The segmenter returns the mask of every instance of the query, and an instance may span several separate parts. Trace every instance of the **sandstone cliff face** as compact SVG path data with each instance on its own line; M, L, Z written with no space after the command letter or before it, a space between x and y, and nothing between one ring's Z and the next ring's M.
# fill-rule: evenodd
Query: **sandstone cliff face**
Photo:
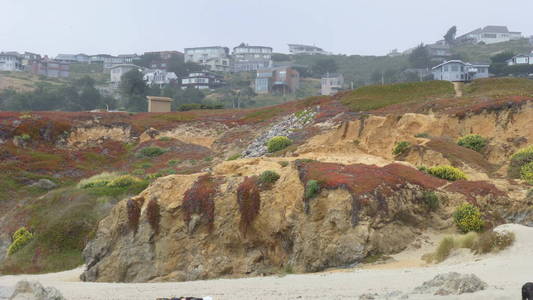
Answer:
M328 181L320 194L309 200L306 214L302 170L297 167L305 163L293 161L288 167L281 167L275 159L248 159L237 162L226 162L214 169L211 176L219 185L214 201L214 218L211 225L203 212L193 214L186 223L184 196L203 174L167 176L159 179L137 197L120 202L100 224L95 238L84 251L87 268L81 279L88 281L111 281L128 282L197 280L225 276L240 276L276 273L288 268L298 272L312 272L359 262L370 253L391 253L401 251L419 234L421 229L429 227L442 228L450 227L449 210L443 208L436 213L430 212L424 204L423 191L436 189L451 201L464 201L465 196L440 189L446 183L419 172L403 176L401 181L392 180L393 172L404 173L406 167L399 165L384 168L374 167L377 185L372 185L364 177L350 183L350 188L327 188L336 181ZM282 176L274 185L260 192L260 212L244 233L239 225L242 215L239 211L236 189L246 176L257 175L265 169L275 170ZM128 200L140 204L140 216L136 233L128 218ZM363 165L343 166L312 162L319 168L341 167L343 174L359 176L358 168L368 168ZM149 201L157 201L159 217L157 230L150 223ZM496 195L495 199L505 199ZM353 206L357 198L358 206Z

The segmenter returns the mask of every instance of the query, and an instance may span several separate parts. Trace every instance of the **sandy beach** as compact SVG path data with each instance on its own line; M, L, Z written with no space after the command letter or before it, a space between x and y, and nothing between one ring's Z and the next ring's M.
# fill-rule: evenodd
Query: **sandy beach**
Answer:
M473 257L470 253L458 252L446 261L438 265L411 267L402 267L402 265L416 265L416 253L401 253L393 257L396 261L376 266L337 270L319 273L236 279L227 279L187 282L165 283L92 283L80 282L78 278L83 268L53 274L6 276L0 277L0 299L7 299L17 281L24 279L40 281L44 286L52 286L60 290L67 299L155 299L159 297L186 296L211 296L214 300L233 299L358 299L359 295L366 293L384 294L395 291L410 293L417 286L439 274L448 272L471 273L475 274L489 285L488 289L472 294L465 294L458 296L438 296L410 294L408 299L520 299L520 288L526 281L533 281L533 228L512 224L506 224L497 228L515 232L516 242L509 248L499 253ZM417 253L421 255L428 249L421 247Z

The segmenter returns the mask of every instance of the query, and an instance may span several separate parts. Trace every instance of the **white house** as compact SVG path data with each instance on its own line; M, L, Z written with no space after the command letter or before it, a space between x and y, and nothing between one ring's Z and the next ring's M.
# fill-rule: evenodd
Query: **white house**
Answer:
M23 67L22 63L22 59L21 55L15 52L1 52L0 55L0 71L22 71Z
M207 67L211 71L217 71L226 72L230 71L230 63L229 50L227 47L215 46L207 47L185 48L184 53L184 61L197 63Z
M110 80L112 84L117 84L121 82L121 79L124 74L134 69L138 69L141 70L142 68L136 65L132 64L119 64L121 65L116 65L110 68Z
M264 69L272 66L272 61L271 59L273 51L272 47L258 46L253 46L243 43L238 46L233 48L232 57L233 55L233 71L238 72L255 71L259 69Z
M449 60L451 61L446 61L432 68L432 73L435 80L442 80L456 82L467 82L476 79L489 77L488 69L490 65L484 64L476 64L466 63L460 60Z
M288 44L289 48L289 52L292 54L305 54L312 55L317 54L328 55L332 53L330 53L325 51L321 48L315 46L298 44Z
M165 84L169 84L170 82L178 79L177 75L173 72L168 72L164 70L161 70L157 69L155 70L149 70L145 72L143 78L147 83L149 85L158 85L160 86Z
M510 41L511 40L516 40L522 38L521 32L510 32L506 26L496 26L490 25L483 28L479 28L458 37L455 39L461 42L469 42L477 44L480 43L490 44Z
M342 74L329 74L329 73L322 77L321 82L321 95L325 95L327 96L332 95L336 93L343 88L344 82L344 78Z
M195 73L191 73L186 77L181 80L181 88L184 90L188 88L203 89L212 89L220 86L223 84L221 76L218 76L215 74L207 72L197 72Z
M531 54L521 54L517 55L506 61L509 66L515 65L532 64L533 64L533 52L529 53Z

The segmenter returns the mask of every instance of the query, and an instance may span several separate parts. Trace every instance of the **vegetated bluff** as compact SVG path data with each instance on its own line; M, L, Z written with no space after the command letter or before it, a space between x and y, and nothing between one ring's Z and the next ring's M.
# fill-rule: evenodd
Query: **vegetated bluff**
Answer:
M487 226L518 220L517 216L531 218L528 208L527 185L507 179L507 168L510 155L533 140L533 107L529 97L500 98L489 99L446 99L418 101L411 98L405 108L419 113L391 114L383 111L361 116L340 111L323 119L320 111L332 110L337 104L323 104L315 118L315 123L304 130L313 133L287 151L265 157L233 160L222 162L206 172L187 175L171 175L157 180L139 195L120 202L100 224L95 239L90 242L84 251L87 267L81 279L89 281L115 281L132 282L205 279L218 277L269 274L280 272L312 272L359 262L369 255L394 253L402 250L427 228L442 229L452 226L451 215L453 208L464 202L473 203L482 209ZM470 180L451 182L434 177L417 170L415 166L430 166L453 165L464 170ZM468 133L477 133L489 139L489 144L482 153L458 146L455 140ZM270 184L261 183L258 176L269 170L278 173L281 178ZM409 141L410 148L395 157L391 149L400 141ZM437 210L428 204L428 194L436 194L441 204Z

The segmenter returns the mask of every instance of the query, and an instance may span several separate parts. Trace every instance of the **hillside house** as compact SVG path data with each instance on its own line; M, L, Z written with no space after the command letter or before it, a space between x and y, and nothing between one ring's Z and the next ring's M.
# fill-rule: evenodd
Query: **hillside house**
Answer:
M342 74L329 74L329 73L322 77L321 82L321 95L329 96L332 95L336 94L338 91L342 90L344 83L344 78Z
M511 40L516 40L522 38L521 32L510 32L506 26L494 26L486 26L483 28L479 28L455 38L458 42L467 43L480 44L478 43L490 44L510 41Z
M533 64L533 52L529 53L531 54L521 54L517 55L506 61L509 66L516 65L522 65L529 64Z
M258 94L280 94L295 93L299 86L300 81L299 72L293 68L286 66L281 67L277 67L259 70L257 70L255 82L255 92Z
M165 70L155 69L157 70L146 70L144 74L143 78L149 86L150 85L157 85L161 87L172 82L177 80L178 79L177 75L173 72L168 72Z
M158 113L165 112L170 112L171 110L171 105L174 99L166 97L147 96L148 106L148 112L156 113L157 111Z
M482 64L476 64L466 63L462 61L458 60L449 60L451 61L446 61L432 68L432 73L435 80L442 80L456 82L467 82L475 79L482 78L488 78L489 76L488 69L490 65Z
M204 90L205 89L213 89L222 86L223 82L221 77L215 74L207 72L197 72L195 73L191 73L186 77L181 79L181 88L183 89L192 88Z
M289 48L289 52L292 54L298 54L317 55L315 54L329 55L330 53L325 51L321 48L315 46L298 44L288 44Z
M230 71L231 66L230 63L229 49L227 47L215 46L207 47L185 48L184 53L184 62L193 62L205 66L208 70L213 71L226 72Z
M23 71L22 58L17 52L1 52L0 55L0 71Z
M29 63L26 68L30 73L43 76L55 78L68 78L70 75L70 68L69 64L63 61L51 60L44 58L46 59L38 61L36 60Z
M255 71L259 69L263 69L268 68L272 66L272 61L271 59L273 50L271 47L259 46L251 46L247 44L242 43L238 46L233 48L232 57L233 55L233 64L232 62L234 72L244 72Z
M136 65L132 64L119 64L121 65L116 65L110 68L110 82L115 85L116 85L121 82L121 79L124 74L134 69L142 70L142 68Z

